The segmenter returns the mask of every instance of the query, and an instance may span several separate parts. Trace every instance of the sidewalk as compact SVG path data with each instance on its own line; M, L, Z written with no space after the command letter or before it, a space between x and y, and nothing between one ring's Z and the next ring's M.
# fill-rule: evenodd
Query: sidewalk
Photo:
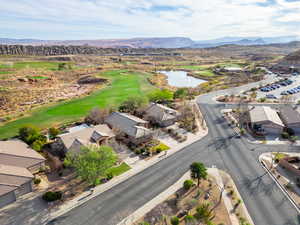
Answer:
M96 187L91 190L85 192L73 199L61 205L54 209L50 213L49 220L52 220L66 213L71 210L92 199L96 197L102 193L119 184L123 182L133 176L141 172L145 169L151 166L172 155L186 147L201 139L208 134L208 129L198 131L195 135L189 135L188 140L182 143L179 143L175 146L168 150L167 156L164 151L148 160L143 160L131 159L130 163L128 160L127 160L132 169L126 172L104 184L100 185Z
M276 184L283 193L299 213L300 213L300 207L293 197L292 197L294 194L286 189L282 183L282 181L278 180L278 176L276 179L276 175L270 170L272 170L272 166L273 158L272 153L278 153L276 152L267 152L269 153L264 153L259 156L259 161L262 165L262 167L266 170L268 174L271 178ZM283 183L289 183L289 179L281 175L279 179L282 179L286 181L286 182ZM288 153L292 156L296 156L300 154L299 153ZM293 196L298 198L298 196L299 195L295 194L297 196ZM281 153L286 153L284 152L278 152Z
M222 193L222 197L227 210L229 216L231 221L231 225L239 225L239 221L236 215L233 213L234 209L234 208L226 190L225 189ZM220 175L219 170L215 168L210 168L209 170L208 168L208 173L214 177L215 177L216 181L217 184L220 190L224 188L224 184L221 176Z
M184 181L191 178L190 176L190 172L187 172L175 183L164 191L148 202L143 206L138 209L133 213L121 221L118 225L131 225L135 222L142 218L143 216L149 212L159 204L164 201L171 195L181 188L182 188ZM231 202L230 197L228 196L226 191L222 192L222 197L226 208L231 222L231 225L240 225L239 221L237 217L233 212L233 206ZM217 184L220 188L224 186L223 181L218 169L214 168L208 168L208 174L212 176L216 179ZM243 203L244 210L248 220L252 225L254 224L247 210ZM240 198L240 196L237 190L236 191L236 192Z

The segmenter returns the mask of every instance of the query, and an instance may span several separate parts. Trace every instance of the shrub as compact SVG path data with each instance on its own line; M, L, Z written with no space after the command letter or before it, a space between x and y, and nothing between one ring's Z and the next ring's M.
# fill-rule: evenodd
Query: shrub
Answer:
M185 190L189 190L194 184L195 183L191 180L185 180L183 186Z
M259 102L265 102L266 100L266 98L261 98L260 97Z
M52 202L58 200L60 200L62 197L62 193L58 191L55 192L50 191L46 192L44 195L43 193L42 199L48 202Z
M41 140L36 140L29 146L33 147L31 148L37 151L41 151L43 146L44 146L45 143Z
M192 215L186 215L184 219L186 221L184 222L190 223L194 221L195 221L195 217Z
M286 132L282 132L281 136L283 137L281 138L288 139L289 138L289 134Z
M286 188L291 190L292 189L292 185L289 183L285 184L285 186Z
M37 185L41 183L41 179L39 178L35 178L33 181L35 185Z
M110 180L114 177L113 173L108 173L107 175L107 179Z
M295 133L293 129L289 128L288 129L287 127L286 132L291 136L295 135Z
M298 140L298 136L291 136L290 139L290 141L294 142Z
M180 222L178 217L175 216L171 218L171 224L174 225L179 225L179 221Z
M151 225L147 222L142 222L140 223L138 224L140 225Z

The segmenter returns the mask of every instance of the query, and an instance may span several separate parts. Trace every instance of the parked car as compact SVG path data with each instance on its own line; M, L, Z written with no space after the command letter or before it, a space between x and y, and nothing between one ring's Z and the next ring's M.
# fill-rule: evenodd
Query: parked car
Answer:
M277 97L272 94L268 94L267 93L266 98L271 99L277 99Z
M288 92L287 91L283 91L279 94L284 95L288 95Z

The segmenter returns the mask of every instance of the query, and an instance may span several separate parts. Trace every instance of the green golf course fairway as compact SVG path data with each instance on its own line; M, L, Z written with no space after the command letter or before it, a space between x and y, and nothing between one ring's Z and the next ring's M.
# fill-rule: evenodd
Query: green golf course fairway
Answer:
M118 105L129 97L142 96L154 89L147 80L148 75L144 73L132 72L124 70L116 70L102 73L101 76L110 80L111 84L103 89L96 91L89 96L60 103L53 106L48 106L42 107L31 112L29 116L15 120L16 121L9 122L0 127L0 139L10 138L17 134L19 128L25 125L33 125L43 129L48 128L54 125L62 124L78 120L84 117L92 108L97 107L104 108L108 106L116 106Z

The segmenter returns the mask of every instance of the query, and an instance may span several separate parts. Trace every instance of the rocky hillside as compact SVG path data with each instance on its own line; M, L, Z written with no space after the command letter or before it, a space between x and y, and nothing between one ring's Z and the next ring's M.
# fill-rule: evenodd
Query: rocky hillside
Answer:
M19 45L0 45L0 55L23 55L42 56L65 55L76 55L80 54L89 55L109 55L132 54L159 54L166 55L170 54L171 55L175 53L170 49L165 49L167 48L161 49L157 48L155 49L151 48L141 49L143 48L138 49L128 48L101 48L86 46L41 46Z
M300 73L300 50L297 51L292 53L288 55L281 60L280 61L275 67L280 68L284 68L289 69L287 68L295 67Z

